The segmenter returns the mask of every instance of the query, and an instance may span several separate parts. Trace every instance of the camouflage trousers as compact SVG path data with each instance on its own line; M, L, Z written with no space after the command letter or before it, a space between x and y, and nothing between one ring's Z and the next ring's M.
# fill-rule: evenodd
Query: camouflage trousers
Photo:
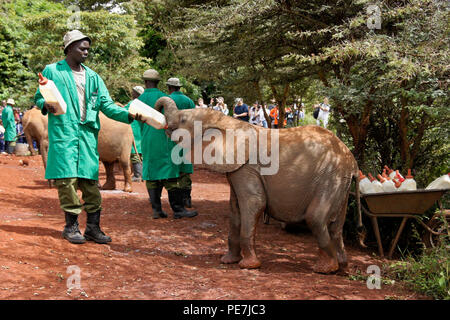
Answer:
M66 212L77 215L81 213L83 209L88 213L93 213L102 209L101 205L102 201L100 191L97 185L97 181L83 178L64 178L62 179L56 179L55 184L58 190L58 195L61 209ZM77 192L79 188L82 193L82 199L84 202L82 205Z
M167 191L170 191L176 189L183 189L190 190L192 187L192 181L190 177L190 174L186 173L181 173L180 177L161 180L148 180L146 181L146 185L147 189L156 189L164 187Z

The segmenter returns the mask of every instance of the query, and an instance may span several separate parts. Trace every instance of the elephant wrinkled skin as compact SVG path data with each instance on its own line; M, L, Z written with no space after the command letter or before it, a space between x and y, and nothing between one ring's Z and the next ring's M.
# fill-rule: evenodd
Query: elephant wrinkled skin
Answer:
M114 173L114 164L117 160L122 168L125 180L124 187L124 191L128 192L132 192L131 180L130 157L131 148L133 141L133 133L130 125L110 119L101 113L99 114L101 127L98 136L98 148L99 158L104 164L106 171L106 182L101 188L107 190L112 190L116 188ZM33 139L37 141L44 164L44 168L46 167L48 148L48 133L47 128L48 124L48 120L47 116L43 116L41 112L37 107L25 112L23 119L24 132L32 154L35 154L32 144Z
M204 138L210 134L208 130L212 129L226 136L228 130L243 130L254 135L260 145L264 133L268 134L267 150L271 150L271 134L278 134L279 165L278 171L272 174L261 175L263 164L248 161L249 152L245 153L246 157L244 162L232 164L223 159L222 164L205 164L214 171L225 172L230 186L230 200L231 212L228 242L229 252L221 258L223 263L239 263L240 268L258 268L261 264L256 255L254 246L256 225L259 217L264 210L274 219L288 223L306 222L317 241L319 249L317 261L313 270L320 273L330 273L346 268L347 262L342 233L352 179L356 179L356 194L359 201L358 165L354 157L346 145L329 130L316 126L308 126L277 130L258 127L222 114L214 110L206 109L178 110L170 98L163 97L156 102L155 107L159 112L163 107L168 126L167 135L185 130L190 133L192 155L195 151L195 143L203 145L201 150L211 149L211 145L216 144L216 150L225 150L218 154L224 158L229 154L236 156L238 150L249 148L249 142L226 144L224 139ZM200 121L202 125L201 132L203 139L194 139L194 122ZM186 147L184 140L181 144ZM205 145L205 141L212 141ZM359 211L359 223L361 218Z

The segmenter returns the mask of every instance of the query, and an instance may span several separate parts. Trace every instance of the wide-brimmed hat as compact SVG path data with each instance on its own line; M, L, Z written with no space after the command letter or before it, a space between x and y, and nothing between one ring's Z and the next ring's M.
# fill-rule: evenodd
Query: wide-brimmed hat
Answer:
M157 81L161 80L161 78L158 72L159 71L157 71L153 69L147 69L143 74L143 79L146 80L157 80Z
M10 98L7 100L7 105L15 105L15 103L14 99Z
M77 30L73 30L66 33L63 38L64 44L64 50L66 50L68 46L74 42L84 39L88 40L89 42L90 43L91 43L91 39L87 36L82 33L81 31Z
M169 78L166 83L166 85L167 85L175 87L182 87L182 85L179 79L177 78Z
M141 86L137 86L133 87L133 89L136 93L141 94L143 93L145 89Z

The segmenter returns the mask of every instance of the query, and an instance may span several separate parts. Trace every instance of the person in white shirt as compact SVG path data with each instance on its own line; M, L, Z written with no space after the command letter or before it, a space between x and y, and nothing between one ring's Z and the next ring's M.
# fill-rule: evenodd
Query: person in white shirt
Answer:
M198 104L194 107L197 108L206 108L209 106L205 104L204 105L204 100L201 98L198 99Z
M324 128L327 128L328 120L329 119L330 107L329 102L327 97L325 97L323 103L322 103L319 105L320 109L316 122L317 125L320 126L320 122L322 119Z

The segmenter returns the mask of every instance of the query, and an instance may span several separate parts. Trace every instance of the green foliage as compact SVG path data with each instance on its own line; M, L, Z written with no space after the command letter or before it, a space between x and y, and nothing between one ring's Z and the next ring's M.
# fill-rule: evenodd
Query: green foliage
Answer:
M416 258L410 256L403 260L386 266L386 272L391 278L403 281L409 285L412 289L437 299L450 300L450 254L449 247L450 243L447 238L442 245L431 250L424 251L420 257Z

